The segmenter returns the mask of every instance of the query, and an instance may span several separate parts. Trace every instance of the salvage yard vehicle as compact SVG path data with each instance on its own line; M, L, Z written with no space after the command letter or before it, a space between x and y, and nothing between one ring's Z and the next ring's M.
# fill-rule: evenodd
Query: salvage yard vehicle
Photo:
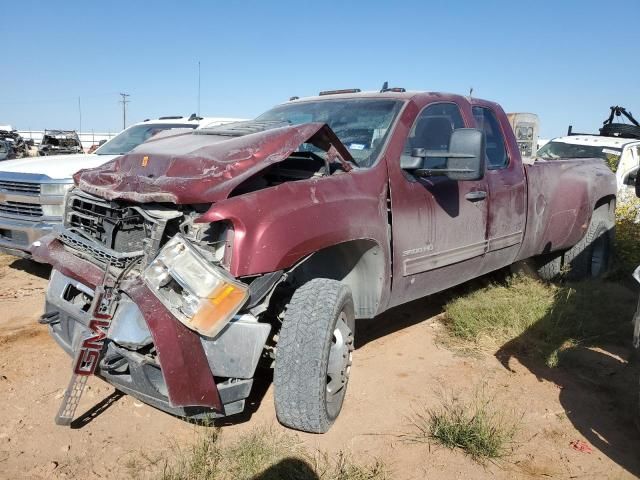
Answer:
M83 168L98 166L117 157L162 131L180 128L194 129L200 126L216 125L237 120L232 118L203 118L193 115L189 118L179 116L163 117L134 124L104 144L92 154L58 155L54 159L48 158L36 157L0 162L0 252L6 253L16 256L29 258L32 244L62 222L63 204L64 194L73 185L72 174ZM0 144L0 156L3 151Z
M25 157L29 156L29 151L28 153L30 143L24 140L20 134L9 125L0 125L0 143L4 145L0 145L0 160L5 160Z
M42 321L65 352L74 357L72 378L58 417L58 423L69 424L87 375L95 374L120 390L169 413L187 418L220 417L243 412L259 364L274 367L275 410L282 425L309 432L327 432L341 411L352 367L356 319L370 319L390 308L448 288L523 259L535 258L545 268L553 255L562 268L575 265L581 276L600 276L606 269L613 227L616 186L615 177L602 160L554 159L523 165L518 145L504 110L496 103L462 96L387 88L380 92L335 91L279 105L253 120L154 139L100 167L82 170L74 176L76 187L67 194L63 226L37 243L33 256L53 265Z
M72 130L45 130L40 144L38 147L38 152L39 156L58 155L79 154L83 153L82 143L76 131Z

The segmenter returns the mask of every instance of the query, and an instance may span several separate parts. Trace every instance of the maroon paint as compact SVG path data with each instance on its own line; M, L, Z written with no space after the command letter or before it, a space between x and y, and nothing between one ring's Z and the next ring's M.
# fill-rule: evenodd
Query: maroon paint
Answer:
M68 252L60 241L56 239L55 234L48 234L40 239L38 246L32 247L32 253L33 259L41 263L47 263L52 265L54 269L58 270L65 275L78 281L89 287L93 290L102 282L103 276L103 270L95 265Z
M239 137L203 134L178 134L149 141L132 151L96 168L81 170L74 175L75 183L83 190L109 200L119 199L137 202L169 202L177 204L208 203L225 199L236 186L271 164L284 160L303 143L310 143L325 150L333 148L343 163L353 158L331 130L324 123L309 123L303 125L277 128ZM348 162L346 169L350 169Z
M122 284L122 290L133 299L141 311L153 337L171 405L175 407L190 406L198 406L211 407L223 413L223 408L216 385L198 334L188 329L174 318L173 316L141 282L128 280ZM68 252L61 243L50 234L41 240L41 245L34 248L33 255L40 262L49 263L58 271L94 289L103 279L103 269Z
M157 351L169 397L170 404L175 407L182 406L199 406L215 408L219 413L224 413L223 406L198 334L186 327L178 321L174 317L145 285L137 281L128 281L123 283L123 291L133 299L142 312L152 334L155 347Z
M287 183L244 195L228 198L235 187L270 164L283 160L303 142L308 141L326 149L331 144L346 158L346 150L329 129L319 123L281 128L239 137L180 134L146 142L130 153L98 168L79 172L74 178L82 189L108 199L122 199L141 202L166 201L177 203L213 203L198 222L231 221L235 232L230 270L234 276L246 276L289 268L309 254L338 243L359 239L370 239L382 247L385 263L384 282L378 311L446 288L524 258L573 245L583 235L596 200L615 195L615 181L602 163L595 160L539 162L532 166L523 166L515 138L504 111L496 103L454 95L434 93L390 93L380 94L354 94L355 98L395 98L406 102L376 165L368 169L354 169L347 173ZM510 161L507 169L487 170L484 179L474 182L452 182L443 178L411 180L399 167L399 160L408 134L419 112L426 106L438 102L456 103L461 109L466 127L476 126L470 107L476 105L493 109L505 135ZM415 267L411 274L406 274L405 260L414 261L407 253L425 247L432 254L445 253L485 241L490 244L510 235L516 236L523 231L524 240L439 268ZM489 195L485 201L469 203L464 196L473 190L485 190ZM387 199L390 195L392 208L393 253L387 227ZM143 156L149 156L147 167L142 167Z
M108 199L122 199L136 202L211 203L209 210L199 218L198 222L231 221L235 230L230 272L239 277L289 268L308 255L335 244L365 238L378 244L384 256L384 283L377 313L395 305L433 293L521 259L574 245L584 234L596 202L615 197L615 177L600 160L537 161L534 165L523 165L513 132L502 109L496 104L460 96L430 93L353 94L353 98L396 98L406 102L377 163L368 169L354 169L348 172L282 184L244 195L228 198L235 187L271 164L284 160L304 142L310 142L327 150L333 145L345 160L349 153L325 125L311 124L276 129L236 138L204 135L176 135L146 142L130 153L98 168L79 172L74 178L81 189ZM505 135L510 161L505 169L487 171L483 179L475 182L453 182L445 178L413 179L400 169L399 160L408 134L421 109L434 102L452 102L460 106L466 127L476 126L471 110L473 104L493 109ZM165 311L160 322L155 316L159 308L149 300L152 295L132 284L135 299L153 331L154 341L164 344L163 370L167 382L182 390L170 392L173 403L178 404L174 395L184 395L192 401L205 398L209 406L216 406L217 390L209 384L210 370L198 353L195 359L188 356L186 346L202 351L195 333L183 327ZM48 240L33 252L36 258L52 263L62 272L85 283L97 282L87 263L63 251L58 243ZM490 243L516 235L523 230L524 240L431 269L418 263L425 254L449 253L482 242ZM465 198L466 193L483 189L489 194L485 200L471 204ZM188 372L199 372L194 383L177 381ZM387 201L390 197L393 243L389 237ZM143 156L149 156L146 168L142 166ZM407 275L407 265L415 271Z

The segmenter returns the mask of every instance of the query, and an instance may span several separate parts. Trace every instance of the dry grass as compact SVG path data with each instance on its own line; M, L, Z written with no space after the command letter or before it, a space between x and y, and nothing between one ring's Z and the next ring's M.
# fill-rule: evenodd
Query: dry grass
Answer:
M466 402L455 396L449 396L443 399L440 407L435 409L426 409L413 414L408 418L413 430L404 437L409 441L430 443L434 442L445 447L453 449L460 449L477 461L482 463L486 461L499 459L511 453L514 437L516 433L518 423L515 419L515 415L503 412L498 407L494 398L489 398L481 391L476 393L471 401Z
M187 448L175 446L165 453L154 457L143 454L137 454L129 459L127 464L130 474L136 478L158 478L164 480L274 480L288 479L293 480L384 480L391 478L384 464L376 459L370 464L356 463L348 453L340 452L333 456L322 452L311 453L303 447L297 436L275 428L256 428L231 442L222 442L220 429L205 427L198 430L194 440Z
M630 337L630 323L636 304L636 294L621 284L603 281L586 281L573 284L551 285L526 276L514 276L501 283L495 283L456 298L446 304L444 322L453 345L472 351L494 349L508 343L510 347L541 358L548 366L557 366L560 352L578 345L597 345L604 342L627 341Z

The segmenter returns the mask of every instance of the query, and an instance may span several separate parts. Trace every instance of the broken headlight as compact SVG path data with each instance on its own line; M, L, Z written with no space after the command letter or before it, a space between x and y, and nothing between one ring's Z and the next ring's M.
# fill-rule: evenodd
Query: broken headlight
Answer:
M248 286L232 277L224 270L210 263L180 235L176 235L165 245L157 256L144 272L144 281L158 298L182 324L203 335L213 337L231 320L248 298Z

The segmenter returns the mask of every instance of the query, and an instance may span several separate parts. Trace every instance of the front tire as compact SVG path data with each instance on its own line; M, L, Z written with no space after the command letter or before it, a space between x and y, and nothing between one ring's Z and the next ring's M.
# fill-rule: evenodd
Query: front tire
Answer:
M274 374L275 407L278 420L285 426L306 432L321 433L328 431L340 412L345 397L352 360L355 321L353 299L349 288L339 281L327 279L313 279L296 290L287 308L277 344Z

